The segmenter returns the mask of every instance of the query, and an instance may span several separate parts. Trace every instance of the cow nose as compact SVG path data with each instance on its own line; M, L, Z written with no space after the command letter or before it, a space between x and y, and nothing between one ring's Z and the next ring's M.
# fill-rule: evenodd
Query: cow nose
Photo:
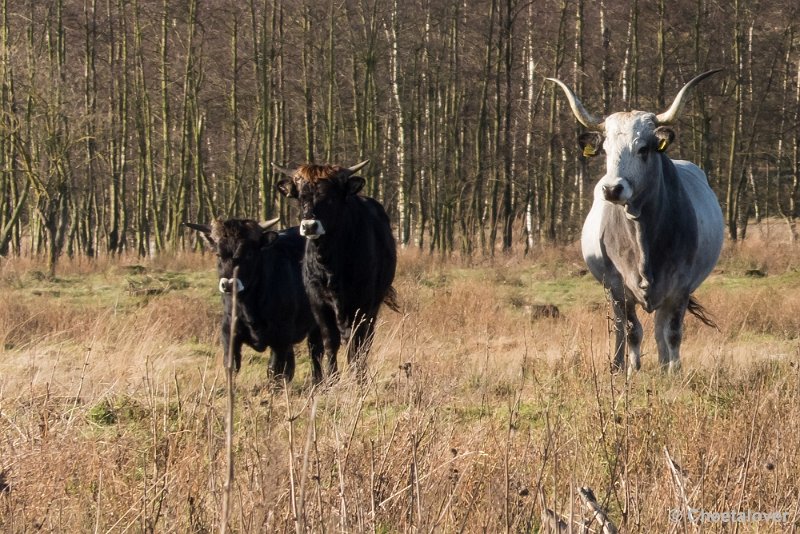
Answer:
M244 286L241 280L237 278L226 278L222 277L224 278L220 278L218 288L221 293L231 293L233 289L234 280L236 285L237 292L241 292L244 290Z
M312 235L316 234L318 223L316 220L312 219L313 220L304 220L301 225L305 235Z
M610 201L615 201L619 200L621 196L624 189L623 184L616 184L614 185L605 185L602 187L603 193L605 200Z
M219 281L219 291L222 293L230 293L232 288L232 285L229 279L225 278L221 278Z
M325 234L326 232L322 222L316 219L303 219L300 224L300 235L310 239L316 239Z

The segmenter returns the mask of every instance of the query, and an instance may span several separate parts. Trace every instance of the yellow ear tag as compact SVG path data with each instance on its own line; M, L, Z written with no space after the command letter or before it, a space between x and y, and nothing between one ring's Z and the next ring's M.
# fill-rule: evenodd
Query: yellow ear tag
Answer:
M596 149L592 146L587 144L588 145L584 146L583 152L583 156L586 157L591 157L596 155L597 153Z
M659 141L658 148L658 152L662 152L667 148L669 144L669 140L667 139L662 139Z

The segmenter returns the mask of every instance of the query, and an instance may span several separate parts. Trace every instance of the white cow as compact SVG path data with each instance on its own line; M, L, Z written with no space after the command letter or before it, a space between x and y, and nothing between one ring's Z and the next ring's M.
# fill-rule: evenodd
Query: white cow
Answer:
M691 87L720 69L698 75L683 87L668 110L658 115L644 111L617 112L600 121L588 113L580 101L562 81L548 78L564 89L576 119L591 131L580 136L580 143L586 156L593 156L604 150L606 157L606 173L595 186L593 204L584 224L582 234L582 252L590 271L610 291L615 318L616 336L614 362L615 368L622 368L627 340L628 373L639 369L642 328L634 309L637 303L648 313L655 311L655 333L661 369L675 371L680 368L680 349L684 316L687 310L709 325L713 324L691 295L716 266L723 242L724 224L721 209L704 172L691 162L670 159L664 152L676 135L667 125L676 122Z

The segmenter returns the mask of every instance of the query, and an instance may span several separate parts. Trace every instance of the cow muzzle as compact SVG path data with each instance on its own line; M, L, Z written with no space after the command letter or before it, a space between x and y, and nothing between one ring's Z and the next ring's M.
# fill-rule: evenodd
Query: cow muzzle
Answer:
M316 239L325 234L325 230L322 222L316 219L303 219L300 224L300 235L312 240Z
M235 281L237 293L241 293L245 289L243 284L240 279L236 278L223 278L225 277L219 279L219 291L222 293L232 293Z
M605 183L601 186L603 197L606 201L617 204L624 204L631 198L631 188L626 179L618 179L609 183Z

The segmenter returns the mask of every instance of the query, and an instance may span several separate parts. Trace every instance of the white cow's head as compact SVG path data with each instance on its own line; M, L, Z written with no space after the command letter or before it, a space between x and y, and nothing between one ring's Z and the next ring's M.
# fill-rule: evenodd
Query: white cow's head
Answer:
M557 79L547 78L562 88L578 121L590 131L581 135L579 141L585 156L594 156L602 152L606 154L606 173L600 181L601 192L606 201L625 206L629 217L636 218L640 215L636 206L654 189L650 182L660 176L658 167L662 160L656 155L664 152L676 136L669 125L675 122L679 116L690 90L703 79L721 70L715 69L704 73L689 81L681 90L668 110L661 114L639 111L613 113L602 120L588 113L580 101L564 83Z

